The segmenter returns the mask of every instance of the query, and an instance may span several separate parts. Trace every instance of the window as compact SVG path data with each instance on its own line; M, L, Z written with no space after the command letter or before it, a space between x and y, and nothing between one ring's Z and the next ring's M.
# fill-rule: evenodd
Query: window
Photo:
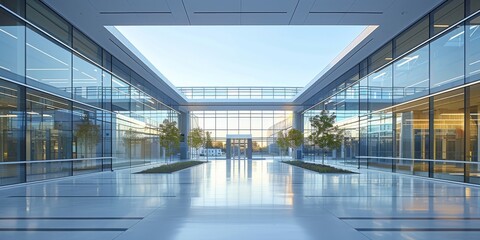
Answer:
M465 66L466 68L466 78L467 82L471 82L475 81L480 80L480 16L477 17L469 21L466 27L466 33L467 31L466 38L467 36L466 43L466 58L465 56L466 62Z
M86 60L74 54L73 61L73 98L85 103L90 104L94 106L100 107L102 103L102 70Z
M8 13L1 9L0 10L0 76L13 80L21 82L25 82L24 72L25 74L25 26Z
M27 41L26 52L27 60L26 64L27 84L52 92L65 96L71 97L71 89L72 85L71 76L71 52L59 45L53 42L42 34L39 33L27 27Z
M72 29L71 25L59 16L38 0L27 0L26 14L26 18L34 24L41 28L50 34L57 39L70 46L72 41L71 37Z
M476 0L467 0L468 4L469 14L472 14L480 10L480 1Z
M429 90L429 46L427 45L405 56L394 63L394 102L399 103L420 97L428 94Z
M433 142L434 146L433 153L433 159L446 160L455 160L464 161L464 147L465 143L464 138L464 96L463 89L438 95L434 97L434 131ZM439 178L457 181L463 181L463 164L438 162L434 164L435 168L434 177Z
M369 110L372 111L378 110L392 105L392 67L391 65L379 71L372 74L368 77L368 94Z
M128 111L130 111L130 87L128 84L121 80L115 77L112 77L112 110L120 113L124 112L124 113L128 114Z
M100 65L102 64L102 50L99 46L78 30L74 27L73 34L73 48L91 60Z
M25 110L23 105L24 95L23 89L16 85L5 81L0 81L0 158L0 162L23 161L25 160L24 151L25 153L25 144L24 140L25 128L24 122L25 116ZM25 169L24 165L19 165L0 165L0 185L12 184L22 182L24 181L24 177Z
M25 1L23 0L0 0L0 4L1 4L8 8L12 11L18 14L23 17L25 16Z
M392 44L391 40L381 48L374 53L368 58L369 68L368 67L369 72L373 72L374 71L393 60Z
M71 103L60 98L55 97L33 90L27 90L27 160L41 160L64 159L72 158L72 148L71 107Z
M467 88L469 99L469 111L467 117L467 124L469 124L467 135L470 141L466 141L467 145L466 146L467 151L466 154L466 161L477 162L477 164L480 160L480 147L479 149L480 140L480 85L478 84ZM468 181L472 183L480 184L480 168L476 165L472 164L469 168L471 172Z
M431 43L430 46L430 86L431 92L435 92L439 91L463 84L464 80L464 27L460 26L445 34Z
M406 30L402 32L399 36L394 39L395 47L395 56L397 57L403 54L424 42L424 41L428 40L429 36L429 20L428 16L420 20L412 26Z
M112 72L122 79L127 82L130 82L130 69L124 64L116 58L114 57L112 57Z
M396 121L395 131L396 135L395 139L396 157L400 158L417 159L429 159L429 99L424 99L396 107L394 110ZM396 160L396 170L399 172L423 176L428 176L429 168L428 162L405 160Z
M431 16L433 21L432 36L436 35L464 18L464 0L450 0L447 1L433 12L432 12Z

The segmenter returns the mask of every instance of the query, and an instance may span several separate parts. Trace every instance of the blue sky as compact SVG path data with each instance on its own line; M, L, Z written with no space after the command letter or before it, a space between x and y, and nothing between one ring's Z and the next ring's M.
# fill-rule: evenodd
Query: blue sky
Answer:
M115 27L172 83L177 86L304 86L326 67L334 58L364 30L366 26L120 26Z

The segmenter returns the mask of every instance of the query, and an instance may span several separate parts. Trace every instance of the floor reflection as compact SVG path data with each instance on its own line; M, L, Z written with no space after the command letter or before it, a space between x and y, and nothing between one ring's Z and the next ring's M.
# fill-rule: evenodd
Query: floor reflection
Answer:
M133 174L142 169L126 170L7 188L0 191L0 239L50 239L54 237L100 239L246 239L321 239L382 239L386 238L399 239L409 238L420 239L462 239L472 237L472 233L480 233L479 188L460 184L453 184L426 179L367 170L362 170L361 174L319 174L271 160L216 160L172 174ZM443 236L436 231L447 231Z

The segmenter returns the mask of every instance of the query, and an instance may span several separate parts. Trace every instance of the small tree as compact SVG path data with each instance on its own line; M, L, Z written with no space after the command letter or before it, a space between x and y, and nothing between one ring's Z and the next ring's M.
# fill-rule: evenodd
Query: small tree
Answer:
M195 128L190 130L188 137L188 142L189 146L195 148L196 150L197 160L199 157L199 153L198 153L200 146L201 148L204 144L204 131L200 128Z
M292 128L288 131L287 136L287 138L289 146L290 147L292 148L294 156L293 159L296 159L297 157L296 150L302 145L304 141L303 137L303 133L299 130Z
M208 162L208 157L209 153L208 149L211 148L213 148L213 143L211 137L211 132L207 131L205 133L205 142L206 154L205 154Z
M279 131L277 134L277 138L276 142L279 149L280 155L281 155L281 159L283 158L283 154L282 150L287 148L289 145L288 141L283 133L283 131Z
M142 140L138 133L134 130L134 129L130 128L124 133L123 137L124 145L126 148L127 153L128 151L128 158L131 159L132 159L132 155L135 156L136 154L136 144L140 143Z
M312 127L312 132L309 137L309 139L313 144L318 146L322 150L323 154L322 159L322 164L324 163L325 155L327 150L337 148L341 146L343 138L344 131L337 126L334 125L336 116L334 114L330 114L324 110L321 114L310 118L310 122Z
M89 119L87 114L78 125L77 123L77 130L75 131L75 135L77 142L78 145L84 147L84 151L85 155L80 156L81 158L86 157L90 154L95 155L93 150L96 146L100 140L100 126L93 124Z
M171 161L172 157L180 147L180 140L181 136L180 131L177 127L175 121L170 121L166 118L161 125L160 123L159 129L160 133L160 144L165 150L167 156L170 156Z

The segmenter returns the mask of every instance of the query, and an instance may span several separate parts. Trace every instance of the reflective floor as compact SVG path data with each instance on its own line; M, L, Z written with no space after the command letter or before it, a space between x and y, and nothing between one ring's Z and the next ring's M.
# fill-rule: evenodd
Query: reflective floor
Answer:
M480 235L480 188L376 171L361 170L361 174L319 174L271 160L237 161L217 160L172 174L132 174L146 167L94 174L61 180L0 189L0 239L119 239L210 239L430 239L478 239Z

